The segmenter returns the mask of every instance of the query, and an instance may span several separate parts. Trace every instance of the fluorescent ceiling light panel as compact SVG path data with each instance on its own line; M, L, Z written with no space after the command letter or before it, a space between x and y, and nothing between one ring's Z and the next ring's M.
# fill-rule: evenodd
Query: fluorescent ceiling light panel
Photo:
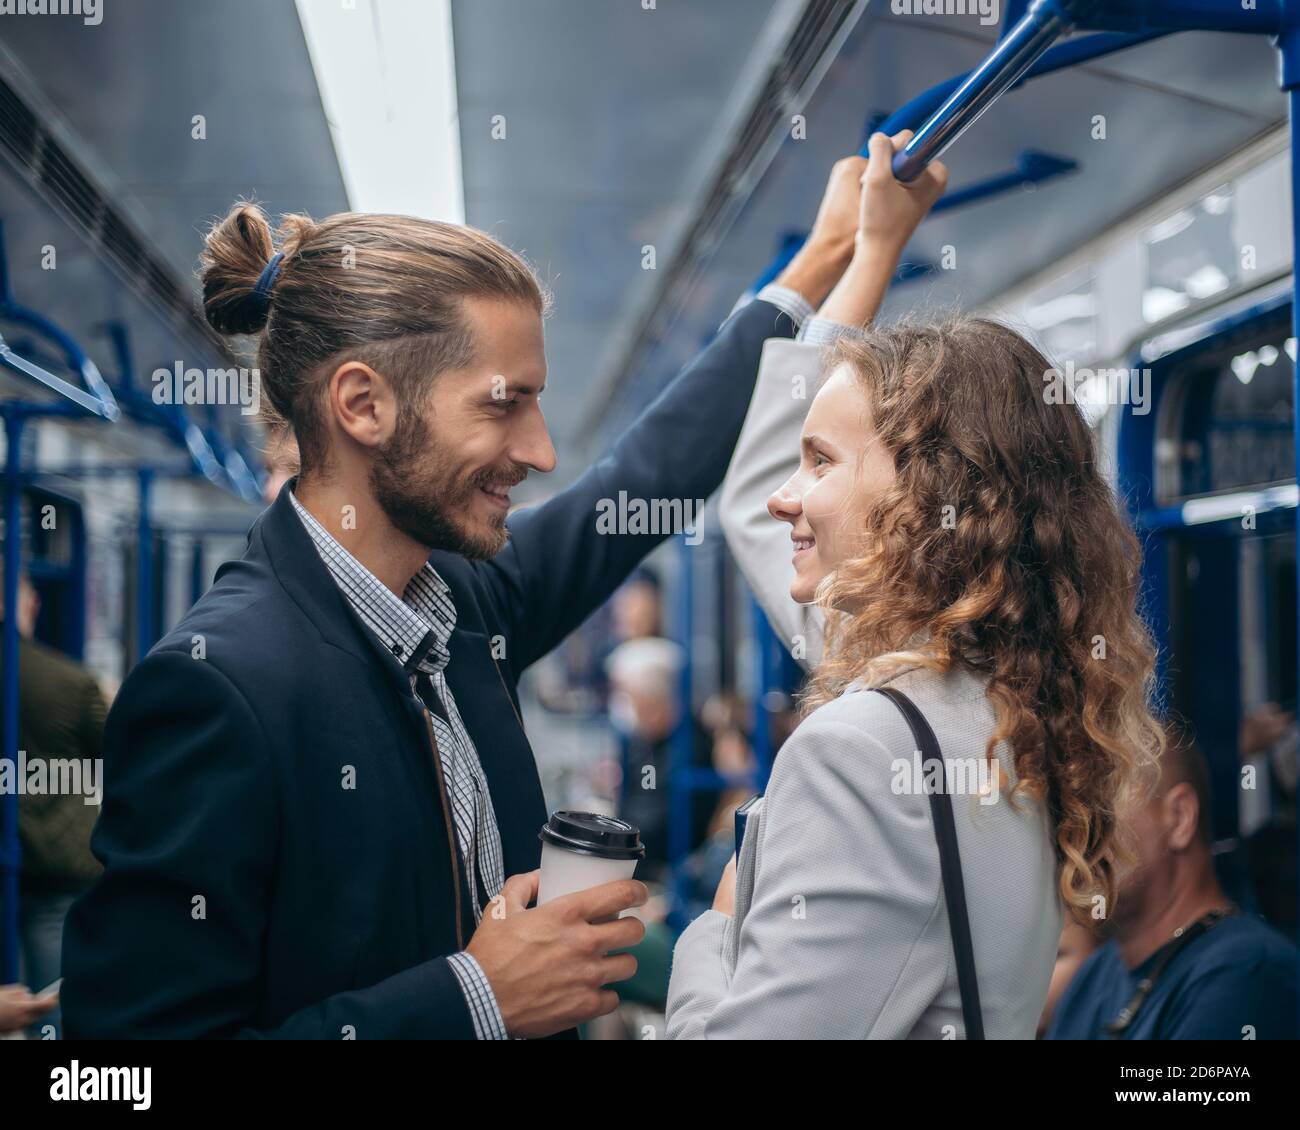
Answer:
M295 0L352 209L363 211L400 213L458 223L464 223L463 183L459 139L450 0Z

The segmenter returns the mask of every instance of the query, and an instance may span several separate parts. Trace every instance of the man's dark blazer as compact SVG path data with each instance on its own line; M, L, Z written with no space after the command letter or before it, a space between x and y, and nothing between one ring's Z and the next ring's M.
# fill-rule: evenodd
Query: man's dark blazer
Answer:
M458 951L452 858L424 719L405 672L350 609L300 523L286 489L251 530L247 555L222 567L212 588L129 675L110 714L105 740L104 802L91 844L106 871L69 913L64 932L62 1010L69 1037L473 1038L469 1011L446 956ZM765 338L793 334L790 318L757 300L733 314L713 341L597 463L553 500L509 517L510 541L496 557L479 563L439 551L430 560L452 591L458 615L446 677L484 768L500 830L507 876L537 868L545 806L534 756L519 719L516 680L603 602L662 535L602 534L596 523L601 499L704 499L719 485L746 414ZM462 876L465 942L474 925Z

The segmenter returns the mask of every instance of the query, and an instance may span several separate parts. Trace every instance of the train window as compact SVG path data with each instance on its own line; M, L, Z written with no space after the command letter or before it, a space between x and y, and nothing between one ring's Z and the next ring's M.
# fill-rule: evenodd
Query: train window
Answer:
M1146 257L1146 277L1142 298L1143 316L1147 323L1156 323L1228 289L1239 277L1239 251L1233 232L1235 217L1235 198L1231 185L1226 185L1150 227L1142 234Z
M1188 375L1182 392L1178 447L1178 496L1185 497L1289 481L1295 477L1293 386L1296 340L1279 333L1255 343L1253 347L1223 354Z
M1068 360L1085 361L1095 356L1098 346L1098 307L1094 277L1090 275L1082 280L1076 277L1066 280L1054 290L1047 291L1027 308L1025 318L1048 357L1055 362Z
M26 555L37 560L44 566L66 568L71 567L76 550L76 539L80 536L82 528L81 507L79 503L62 495L35 487L29 487L24 492Z

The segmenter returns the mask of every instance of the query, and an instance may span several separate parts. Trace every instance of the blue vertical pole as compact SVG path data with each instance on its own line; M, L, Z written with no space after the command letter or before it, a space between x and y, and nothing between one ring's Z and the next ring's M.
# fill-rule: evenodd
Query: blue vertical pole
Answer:
M195 538L191 552L191 605L196 604L203 594L205 587L206 578L204 544L202 538Z
M0 756L11 763L15 785L18 773L19 714L20 686L18 617L18 585L21 566L21 443L24 419L20 408L12 407L5 411L6 457L4 569L4 623L3 627L4 699L3 744ZM21 851L18 830L18 797L16 788L0 794L0 811L3 815L3 846L0 855L3 872L3 983L17 983L19 945L18 894Z
M1292 270L1293 278L1293 334L1300 340L1300 201L1300 0L1290 0L1284 5L1282 33L1277 41L1281 56L1281 71L1282 87L1288 97L1290 117L1290 133L1293 248ZM1295 451L1297 479L1300 483L1300 363L1293 366L1293 411L1295 415ZM1297 522L1297 592L1300 592L1300 522ZM1297 605L1298 627L1297 647L1300 648L1300 601ZM1298 829L1296 848L1300 853L1300 829Z
M139 470L137 548L137 596L136 605L137 633L135 663L140 663L148 653L154 642L152 618L153 608L153 548L151 518L150 513L154 470L147 468Z
M684 650L679 686L680 714L672 737L669 764L670 794L668 855L671 869L675 912L683 913L686 903L686 877L682 865L691 849L692 799L694 767L693 694L692 654L694 597L693 584L693 559L690 546L683 536L678 536L679 564L677 583L676 634Z
M776 640L765 612L751 594L752 635L754 643L754 656L751 748L755 759L757 791L764 792L773 762L771 720L768 707L769 693L772 689L771 672L772 667L771 656Z
M87 630L87 583L88 537L84 514L77 515L71 526L72 550L70 566L72 581L70 592L71 603L64 632L64 639L67 653L79 662L84 659Z

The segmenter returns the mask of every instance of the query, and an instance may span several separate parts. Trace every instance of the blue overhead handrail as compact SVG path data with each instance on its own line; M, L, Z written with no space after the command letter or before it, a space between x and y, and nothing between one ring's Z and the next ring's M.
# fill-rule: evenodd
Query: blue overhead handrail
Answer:
M1025 14L1031 0L1003 0L1002 25L999 35L999 39L1004 38L1019 22Z
M122 402L136 415L146 421L162 427L187 449L194 469L198 474L217 485L230 488L247 500L258 496L248 494L247 486L230 475L211 438L179 404L159 404L147 393L137 387L133 379L134 359L127 328L121 322L109 322L105 328L112 345L118 368L117 384Z
M915 135L893 161L894 174L901 182L915 180L929 163L939 157L1002 95L1026 79L1174 31L1195 30L1274 34L1281 24L1282 0L1255 0L1251 9L1229 0L1031 0L1027 5L1013 3L1006 14L1008 20L1023 7L1024 11L978 68L921 96L927 109L922 123L917 126L913 103L896 114L882 129L891 134L903 128L914 128ZM1101 43L1091 36L1053 48L1057 40L1073 29L1110 32Z
M1131 31L1211 31L1232 33L1277 35L1288 18L1294 20L1296 14L1283 15L1288 5L1294 10L1294 0L1252 0L1249 8L1240 0L1088 0L1077 6L1075 24L1082 30Z
M0 317L28 327L53 341L65 356L69 368L81 376L85 387L81 388L16 354L0 336L0 359L7 367L37 381L45 387L89 412L111 421L119 418L120 410L111 391L94 363L71 335L47 318L17 302L12 290L4 236L4 222L0 218Z
M1146 30L1126 34L1094 33L1051 46L1001 92L1013 90L1030 80L1119 52L1167 36L1169 30ZM879 122L874 131L891 135L906 129L923 131L928 120L950 105L955 95L981 68L977 68L940 83L912 99ZM779 274L802 245L803 237L787 233L783 238L780 249L752 287L750 293L755 293ZM973 190L988 189L982 184L948 193L949 197L961 198ZM908 169L913 180L924 167L909 159ZM895 157L896 176L898 161L913 147L910 142L908 147ZM975 119L971 118L961 123L958 132L963 132ZM925 158L925 163L936 158L939 152L931 150ZM864 142L859 153L868 156L868 145ZM944 202L940 201L933 211L941 211ZM912 271L905 277L917 277L920 272ZM947 145L957 136L949 133Z
M1096 33L1069 40L1051 47L1014 82L1006 90L1012 92L1028 81L1100 58L1170 35L1166 30L1147 30L1141 32L1120 34ZM971 70L936 85L906 103L881 123L879 131L892 134L904 129L917 129L949 99L975 72Z
M88 392L59 377L40 366L25 359L11 349L0 333L0 361L7 367L35 380L47 388L90 412L109 420L116 420L120 412L106 387L100 395ZM94 368L93 362L88 362L88 367L80 370L91 385L90 373ZM6 316L12 317L12 308L3 309Z
M985 60L959 83L947 98L916 131L911 140L894 158L893 171L899 181L909 182L919 177L929 163L944 153L1004 93L1026 74L1031 68L1073 24L1077 10L1087 6L1092 0L1033 0L1025 14L1005 35Z

